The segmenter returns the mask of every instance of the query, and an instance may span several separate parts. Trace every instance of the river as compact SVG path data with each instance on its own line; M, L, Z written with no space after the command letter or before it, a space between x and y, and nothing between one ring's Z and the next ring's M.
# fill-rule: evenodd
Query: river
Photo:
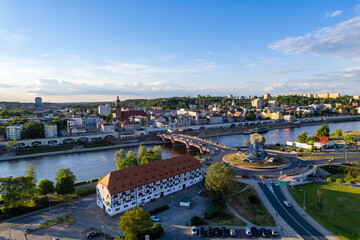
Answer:
M0 162L0 177L12 176L15 177L24 175L24 171L29 163L32 163L36 168L38 180L47 179L54 181L56 173L59 168L70 168L74 173L79 181L102 177L111 171L116 170L114 159L114 155L117 149L103 151L78 153L74 154L60 155L32 158L29 159ZM316 125L314 126L309 126L271 130L261 135L266 138L266 143L272 144L279 143L283 143L287 141L296 140L298 134L303 131L307 131L309 136L315 135L316 131L321 125ZM210 138L212 140L233 147L243 146L245 138L249 140L250 136L248 135L232 135L228 136L225 136ZM330 132L334 132L337 128L341 128L343 132L353 130L360 130L360 121L355 122L333 123L328 124L330 127ZM173 147L166 144L163 148L163 159L187 153L185 147ZM138 147L133 147L125 149L128 151L131 150L137 152ZM197 152L195 151L190 154L197 154ZM147 146L148 148L154 146Z

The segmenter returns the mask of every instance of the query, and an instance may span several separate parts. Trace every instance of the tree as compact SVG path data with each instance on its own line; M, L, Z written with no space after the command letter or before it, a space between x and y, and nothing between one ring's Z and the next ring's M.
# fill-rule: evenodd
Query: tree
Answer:
M0 126L0 135L6 135L6 127L4 126Z
M215 163L210 165L206 174L205 179L205 185L207 189L211 191L221 195L229 193L229 192L235 188L237 183L235 175L235 172L224 164L219 163Z
M328 125L327 124L323 124L325 125L320 126L317 131L316 134L316 136L329 137L330 133L330 130Z
M43 123L33 122L28 122L23 125L23 130L21 133L22 138L28 139L39 138L43 138L45 135L44 125Z
M159 146L155 146L153 149L154 154L156 159L158 160L162 160L162 149L161 145L157 145Z
M134 208L133 208L126 211L123 216L120 217L120 220L119 225L120 231L124 231L125 233L125 240L137 240L137 236L143 229L147 229L151 223L151 217L150 213L145 211L140 207L139 206Z
M132 150L128 151L127 155L125 157L125 152L123 148L115 153L115 163L118 171L119 170L138 165L138 160L135 152L131 151Z
M356 142L356 138L352 136L345 136L344 139L346 142Z
M34 178L33 179L33 181L36 186L37 180L36 167L32 166L34 165L30 163L31 164L28 164L24 172L25 172L25 176L28 177Z
M250 143L249 144L249 140L245 139L244 142L244 146L247 147L248 147Z
M338 137L342 136L342 130L339 128L335 130L335 134L337 138Z
M17 140L15 137L14 139L7 142L6 147L8 149L16 148L17 146Z
M56 192L59 194L70 194L74 193L75 189L74 188L74 182L72 177L68 176L62 176L56 183Z
M10 176L5 178L0 178L0 194L2 197L4 204L6 208L11 205L15 206L15 207L23 205L26 201L27 200L32 198L34 194L33 189L33 184L32 180L34 180L30 177L22 177L24 176L14 178Z
M141 158L145 155L146 151L146 147L144 145L140 145L138 149L138 154L139 164L141 162Z
M145 154L141 159L141 164L146 164L152 162L157 161L162 159L161 151L161 147L154 147L154 149L147 149ZM154 151L155 149L156 151L156 152Z
M203 223L200 217L195 215L195 216L192 217L190 221L191 225L194 226L202 225Z
M55 190L54 183L51 181L47 179L42 179L44 180L41 180L37 186L37 190L40 195L46 195L54 192Z
M308 132L304 131L300 133L297 138L300 143L306 143L307 139L307 133Z
M58 170L56 174L55 180L58 182L62 177L70 177L75 184L76 178L76 177L72 171L68 168L62 168Z
M117 168L117 170L123 169L124 167L123 168L123 163L122 163L125 158L126 158L125 151L124 149L121 149L115 153L115 164Z

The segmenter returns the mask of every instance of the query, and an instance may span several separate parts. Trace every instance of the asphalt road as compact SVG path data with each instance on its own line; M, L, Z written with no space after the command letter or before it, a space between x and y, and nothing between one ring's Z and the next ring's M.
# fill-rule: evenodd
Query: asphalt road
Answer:
M265 185L263 183L259 183L260 187L262 188L264 192L266 197L267 197L274 208L283 219L303 238L306 240L326 240L327 238L323 235L303 218L295 209L291 207L289 208L284 206L283 201L286 199L281 191L279 187L275 186L275 184L271 184Z

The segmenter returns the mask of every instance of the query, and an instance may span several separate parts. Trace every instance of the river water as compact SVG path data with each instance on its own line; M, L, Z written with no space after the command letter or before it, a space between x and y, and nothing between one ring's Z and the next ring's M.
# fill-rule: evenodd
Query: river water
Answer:
M119 149L108 150L95 152L88 152L72 154L42 157L20 160L16 160L4 162L0 162L0 177L12 176L15 177L24 175L24 171L29 163L32 163L36 168L38 180L47 179L54 181L56 173L59 168L70 168L74 173L79 181L102 177L111 171L116 170L114 159L114 154ZM271 130L267 133L263 133L262 136L266 138L266 143L272 144L295 140L300 132L307 131L309 136L315 135L316 131L321 125L316 125L314 126L308 126L293 128L287 128L275 130ZM233 147L243 146L245 138L249 140L250 136L248 135L231 135L229 136L214 137L210 140ZM333 123L328 124L330 128L330 132L334 132L337 128L341 128L343 132L353 130L351 131L360 130L360 121L355 122ZM187 153L185 147L174 147L167 145L163 145L163 159ZM125 149L130 150L137 152L138 147L133 147ZM197 154L196 150L195 152L189 152L192 154ZM154 146L147 146L148 148Z

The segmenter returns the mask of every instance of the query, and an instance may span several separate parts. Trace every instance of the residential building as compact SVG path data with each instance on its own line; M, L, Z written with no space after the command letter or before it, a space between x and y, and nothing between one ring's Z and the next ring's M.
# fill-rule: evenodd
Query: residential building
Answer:
M283 118L285 122L294 122L295 120L296 119L294 115L284 115Z
M272 96L268 93L267 93L263 95L263 98L266 99L270 99L271 97Z
M111 172L98 182L96 189L96 204L110 216L120 213L137 206L181 190L201 181L203 179L202 164L196 159L189 155L183 155L150 163Z
M104 133L111 133L115 132L115 126L112 124L102 124L101 127L101 132Z
M115 103L115 115L117 120L122 121L128 120L130 117L135 116L141 116L148 117L148 116L145 111L137 110L131 110L123 111L121 108L121 103L119 99L119 97L117 97L117 99Z
M21 132L23 129L23 125L21 124L22 125L16 124L18 125L14 125L8 126L6 128L6 134L7 140L12 140L16 138L17 139L21 139Z
M354 98L352 99L356 100L360 100L360 95L357 95L352 97Z
M270 100L272 101L268 101L268 106L269 108L273 108L277 106L279 104L278 100Z
M258 109L263 107L263 103L261 98L256 99L252 100L251 104L253 108L254 107Z
M111 109L110 104L106 104L104 105L99 105L98 108L98 114L101 115L107 115L111 113Z
M86 127L82 126L74 125L76 126L70 126L69 128L69 132L68 130L69 134L75 135L73 134L81 134L86 133Z
M36 97L35 100L35 108L41 108L42 106L42 98L40 97Z
M58 137L57 125L55 124L46 124L45 127L45 138L54 138Z

